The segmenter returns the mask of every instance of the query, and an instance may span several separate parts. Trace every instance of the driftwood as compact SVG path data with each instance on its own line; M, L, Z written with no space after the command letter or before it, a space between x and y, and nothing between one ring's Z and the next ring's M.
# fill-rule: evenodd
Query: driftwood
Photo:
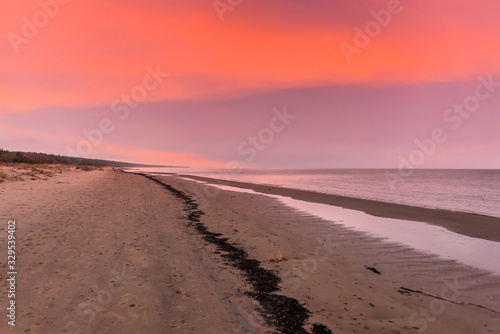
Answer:
M419 293L438 299L448 302L461 305L469 305L488 310L489 311L498 314L500 314L498 311L473 303L456 301L447 299L433 294L425 291L412 289L404 287L400 287L400 289L405 291Z

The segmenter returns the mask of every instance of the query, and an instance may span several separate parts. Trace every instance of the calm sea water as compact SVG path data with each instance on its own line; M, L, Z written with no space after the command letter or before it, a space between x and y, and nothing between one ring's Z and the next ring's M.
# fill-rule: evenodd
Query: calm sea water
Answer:
M236 173L229 173L225 170L192 170L186 169L177 171L179 173L232 180L237 181L313 191L322 193L340 195L431 208L436 208L462 212L469 212L500 217L500 170L416 170L410 175L393 182L393 175L397 174L397 170L371 169L328 169L294 170L243 170Z

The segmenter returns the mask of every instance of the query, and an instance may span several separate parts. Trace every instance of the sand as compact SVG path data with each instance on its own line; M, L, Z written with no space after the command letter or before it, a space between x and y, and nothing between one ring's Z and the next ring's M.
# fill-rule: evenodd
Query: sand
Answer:
M354 198L349 197L325 194L308 191L289 189L277 187L232 181L220 180L204 177L185 175L179 175L183 177L215 184L220 184L253 190L257 192L268 194L285 196L300 200L318 203L333 205L349 209L359 210L374 216L416 221L428 223L444 227L453 232L473 237L500 242L500 218L489 216L470 213L456 212L444 210L424 208L378 201Z
M271 272L281 280L273 294L288 302L295 301L310 313L305 316L303 331L319 333L327 327L334 333L500 333L500 315L474 306L448 303L422 294L401 292L400 286L423 290L455 300L479 304L500 311L500 283L498 277L451 261L446 261L395 245L389 244L320 219L301 214L266 196L219 191L197 209L191 206L202 202L201 193L213 191L198 183L171 176L157 177L160 181L181 192L184 197L143 176L109 170L79 171L73 170L42 180L8 181L0 184L0 243L5 255L7 220L17 219L17 315L15 328L8 326L6 316L0 324L0 333L268 333L276 331L276 319L269 313L270 305L265 305L266 294L252 295L255 285L218 244L209 240L222 240L233 249L244 251L250 263L257 263L260 273ZM2 281L7 270L2 259ZM0 298L5 306L7 298L4 292ZM381 274L377 274L365 267L376 268ZM210 233L220 233L209 239ZM7 291L5 282L1 291Z

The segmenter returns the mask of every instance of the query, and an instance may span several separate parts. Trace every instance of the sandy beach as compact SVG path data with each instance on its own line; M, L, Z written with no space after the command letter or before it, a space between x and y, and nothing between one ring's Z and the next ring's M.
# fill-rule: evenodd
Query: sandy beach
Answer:
M170 175L147 177L109 169L85 171L73 168L42 178L10 180L0 183L0 242L4 258L2 262L2 304L7 305L6 261L7 221L16 220L16 258L17 264L16 327L9 326L5 314L0 325L0 333L351 333L500 333L500 289L500 280L486 272L392 244L294 210L267 196L220 190L207 198L199 195L212 191L202 184ZM447 216L453 213L441 212L436 215L420 210L409 211L393 207L381 208L373 203L347 201L339 205L357 209L376 215L396 216L438 224L468 235L499 241L498 221L475 215ZM277 188L255 190L298 197L311 195ZM468 304L457 304L406 289L420 290L445 299ZM476 229L468 229L464 222L472 219L477 222ZM327 200L316 195L319 202Z
M306 201L331 205L362 211L374 216L417 221L428 223L444 227L456 233L478 238L500 242L500 218L477 214L425 208L349 197L318 193L309 191L290 189L226 180L221 180L199 176L181 175L182 177L207 182L213 184L220 184L253 190L260 193L284 196Z

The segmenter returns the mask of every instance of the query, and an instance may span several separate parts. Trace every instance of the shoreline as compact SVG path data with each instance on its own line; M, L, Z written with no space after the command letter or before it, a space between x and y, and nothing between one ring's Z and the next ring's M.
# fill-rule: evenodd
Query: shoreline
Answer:
M293 189L235 181L228 181L219 179L183 174L177 174L177 176L205 182L212 184L218 184L253 190L259 193L289 197L299 200L310 202L330 205L364 212L372 216L405 220L416 221L435 225L443 227L453 232L471 237L500 242L500 218L472 213L458 212L439 209L433 209L379 201L327 194L319 193L311 191Z
M18 289L15 328L7 327L7 319L0 324L0 333L28 332L38 334L53 332L131 333L268 333L287 328L297 328L299 333L327 333L328 327L333 333L356 332L398 334L477 332L500 333L500 318L497 313L500 290L499 277L474 268L380 240L295 210L268 196L222 190L205 206L201 195L208 187L195 181L173 176L154 176L157 182L140 175L109 170L83 171L74 169L43 180L11 181L0 184L0 215L3 220L16 219L16 240L19 247ZM451 300L473 303L496 311L490 311L473 306L450 303L417 293L405 291L401 287L442 295ZM269 322L266 311L299 321L295 327L282 327L276 320ZM0 244L6 244L5 224L0 234Z
M262 194L242 193L221 189L216 196L200 207L204 214L200 220L209 231L245 250L251 258L259 261L264 269L275 271L282 280L280 285L283 295L297 300L312 312L310 323L322 323L335 332L349 332L363 330L370 332L407 334L420 332L439 333L476 332L480 327L494 334L500 323L500 317L494 313L448 303L441 305L440 312L433 309L440 302L416 293L406 294L402 287L426 291L438 296L444 294L454 300L475 303L497 311L498 289L498 276L453 260L444 259L358 232L288 207L277 199ZM182 191L201 204L206 186L188 179L174 176L152 176ZM427 321L421 311L431 312L433 321ZM444 293L453 287L456 293ZM372 272L372 268L376 269L380 273ZM283 256L284 261L276 261Z

